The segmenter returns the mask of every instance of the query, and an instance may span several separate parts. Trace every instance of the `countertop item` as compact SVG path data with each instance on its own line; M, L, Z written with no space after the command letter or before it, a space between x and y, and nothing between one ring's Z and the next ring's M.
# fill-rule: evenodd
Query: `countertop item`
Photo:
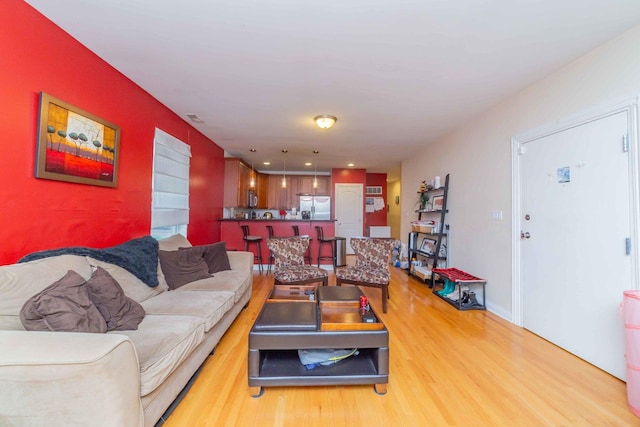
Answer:
M261 217L254 219L232 218L219 218L218 221L241 221L245 222L249 221L254 222L309 222L335 222L335 219L318 220L316 219L312 220L306 219L305 220L292 218L293 219L284 219L276 218L268 219Z

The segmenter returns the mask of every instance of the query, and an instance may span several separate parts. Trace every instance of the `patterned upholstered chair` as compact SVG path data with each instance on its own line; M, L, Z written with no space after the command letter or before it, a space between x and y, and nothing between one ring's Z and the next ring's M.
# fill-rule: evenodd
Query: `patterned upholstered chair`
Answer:
M275 284L293 284L298 285L319 282L324 286L328 286L328 272L320 268L305 264L304 259L304 255L309 245L309 238L306 236L296 236L292 237L275 237L267 239L267 246L274 256L274 272Z
M349 284L381 288L382 292L382 302L383 312L387 313L387 300L389 297L388 285L390 280L389 265L389 259L394 247L394 240L389 238L363 238L351 237L350 243L356 255L356 261L355 266L340 267L336 271L336 285Z

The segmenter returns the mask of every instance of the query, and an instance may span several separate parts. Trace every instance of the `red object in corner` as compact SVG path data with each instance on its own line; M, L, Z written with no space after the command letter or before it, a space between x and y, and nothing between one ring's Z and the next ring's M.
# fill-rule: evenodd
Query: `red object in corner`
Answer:
M467 281L468 282L484 282L485 280L472 275L456 268L448 268L442 269L436 268L431 271L440 275L453 282L459 283Z

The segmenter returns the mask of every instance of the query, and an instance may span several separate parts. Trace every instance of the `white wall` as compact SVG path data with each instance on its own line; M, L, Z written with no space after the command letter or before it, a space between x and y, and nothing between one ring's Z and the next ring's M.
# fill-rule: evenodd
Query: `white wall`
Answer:
M450 266L459 268L487 280L487 307L504 318L511 319L512 274L511 219L512 214L511 185L511 137L527 130L551 123L569 115L622 98L629 98L640 94L640 25L502 102L459 128L439 141L425 146L423 150L402 163L401 228L402 239L405 244L411 221L417 217L414 211L419 181L450 173L449 212L448 222L451 226ZM503 221L492 220L491 212L503 210Z
M401 208L402 204L396 205L395 201L396 196L401 197L401 181L398 179L387 183L387 202L389 206L389 210L387 216L387 223L390 227L391 233L391 237L405 241L406 239L406 235L403 239L401 232L401 222L400 220L402 212Z

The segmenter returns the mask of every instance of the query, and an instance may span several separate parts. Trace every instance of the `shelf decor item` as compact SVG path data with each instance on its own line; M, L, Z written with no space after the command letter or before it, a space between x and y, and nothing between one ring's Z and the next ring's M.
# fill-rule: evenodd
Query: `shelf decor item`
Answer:
M35 168L35 177L77 183L109 187L117 187L117 181L120 127L106 121L43 92L40 95L39 127L38 133Z
M426 210L428 201L429 201L429 196L427 193L428 187L426 181L422 181L420 184L420 188L418 192L419 196L418 202L419 206L419 210L423 210L422 211Z
M444 196L442 195L438 195L440 196L434 196L432 200L432 210L435 211L441 211L443 208Z
M436 246L437 245L437 241L432 239L426 238L424 238L421 244L420 251L425 253L429 255L434 255Z

